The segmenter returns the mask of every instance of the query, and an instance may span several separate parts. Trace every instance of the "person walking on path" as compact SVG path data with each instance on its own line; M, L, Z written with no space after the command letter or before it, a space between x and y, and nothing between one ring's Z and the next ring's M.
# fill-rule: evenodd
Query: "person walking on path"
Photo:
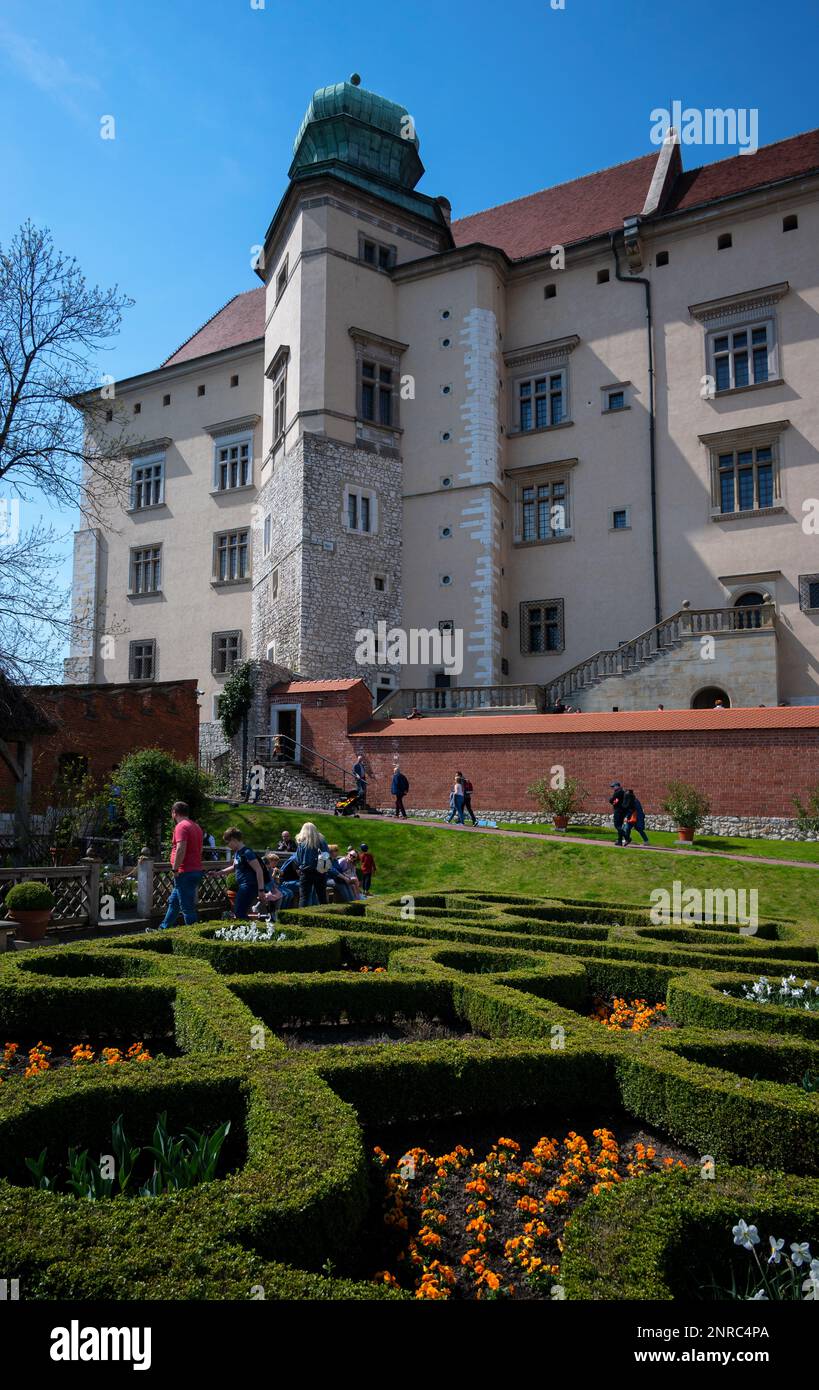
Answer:
M242 831L237 827L230 827L223 833L223 840L233 855L233 860L225 869L217 871L215 875L225 877L231 873L235 873L237 885L233 908L234 917L238 920L244 920L253 904L260 900L262 894L266 891L264 866L258 854L250 847L245 845Z
M460 773L457 773L450 796L450 811L446 821L449 823L457 816L457 823L464 826L464 809L465 799L464 784Z
M631 843L631 832L634 821L635 794L632 789L621 788L622 792L620 804L620 810L622 817L620 831L622 838L621 842L624 847Z
M405 774L401 771L400 766L396 764L393 774L391 785L391 793L395 799L395 818L406 817L406 811L404 805L404 797L408 793L410 784Z
M353 767L352 772L356 782L358 797L362 805L366 802L367 782L367 776L362 754L360 753Z
M459 778L463 781L464 789L464 812L471 818L471 822L473 826L477 825L477 820L472 807L471 799L474 788L472 782L466 777L462 773L458 772L455 778Z
M198 921L196 902L197 891L204 873L202 859L203 830L191 817L188 804L179 800L171 807L174 826L171 856L174 884L165 916L161 924L162 930L176 926L180 912L186 925L192 925Z
M623 837L623 827L625 816L622 803L626 791L618 780L610 784L612 794L609 798L609 803L612 807L612 816L614 828L617 834L617 844L622 846L624 842Z
M296 838L296 859L299 875L299 908L309 907L312 894L315 893L319 903L326 904L327 898L326 890L327 874L330 864L330 857L328 843L312 822L305 822Z
M642 844L646 845L650 843L645 830L645 813L641 803L633 790L627 790L624 797L623 809L625 816L623 828L625 844L632 844L631 835L633 830L640 835Z

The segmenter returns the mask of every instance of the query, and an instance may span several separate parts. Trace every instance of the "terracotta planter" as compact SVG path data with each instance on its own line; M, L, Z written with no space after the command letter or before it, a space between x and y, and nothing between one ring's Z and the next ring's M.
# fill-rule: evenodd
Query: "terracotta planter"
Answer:
M686 843L691 843L693 840L695 831L693 827L678 826L677 829L679 840Z
M233 907L235 903L236 893L237 890L226 890L226 895L231 907Z
M16 935L24 940L33 942L41 940L45 937L47 927L52 915L52 909L42 909L28 910L8 908L7 913L8 918L16 923Z
M553 815L553 823L555 828L559 830L564 830L568 827L569 821L569 817L566 815Z

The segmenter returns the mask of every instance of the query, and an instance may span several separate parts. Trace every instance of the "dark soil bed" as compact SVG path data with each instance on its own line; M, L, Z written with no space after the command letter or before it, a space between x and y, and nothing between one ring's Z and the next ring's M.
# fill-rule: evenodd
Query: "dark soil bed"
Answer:
M277 1030L277 1035L289 1048L313 1050L335 1045L358 1046L377 1044L396 1044L410 1042L428 1042L472 1036L472 1032L468 1027L425 1018L405 1019L399 1017L389 1024L374 1024L370 1025L346 1023L284 1027Z

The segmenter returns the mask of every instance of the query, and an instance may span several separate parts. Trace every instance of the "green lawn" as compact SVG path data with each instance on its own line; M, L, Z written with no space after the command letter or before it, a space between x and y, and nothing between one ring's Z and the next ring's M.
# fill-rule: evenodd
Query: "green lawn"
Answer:
M638 849L619 850L579 844L548 842L478 833L465 829L441 829L396 823L392 820L356 820L316 814L315 822L331 843L338 843L343 851L366 840L378 864L372 888L380 893L415 892L467 887L498 892L515 892L650 905L649 894L654 887L670 888L676 878L686 887L758 889L760 918L786 917L819 925L819 875L816 870L754 864L706 857L661 855ZM295 834L305 819L305 812L216 804L207 824L219 840L225 827L235 823L243 829L248 844L260 850L275 846L283 827Z
M819 841L790 841L696 834L693 848L726 853L819 863ZM574 826L570 825L566 833L572 836L596 840L613 840L615 831L610 827L580 825ZM551 822L522 825L518 823L498 822L499 828L533 834L558 834ZM659 846L671 846L679 844L676 833L648 830L650 842ZM633 837L635 844L640 840L636 833Z

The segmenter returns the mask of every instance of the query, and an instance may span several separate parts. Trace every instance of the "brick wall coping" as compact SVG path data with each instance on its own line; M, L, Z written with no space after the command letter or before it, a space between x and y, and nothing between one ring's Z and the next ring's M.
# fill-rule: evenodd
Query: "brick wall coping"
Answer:
M336 691L346 691L354 687L366 684L359 678L336 680L295 680L288 682L282 682L271 688L271 694L279 695L286 694L328 693Z
M356 739L387 737L443 737L449 740L480 735L504 735L561 734L693 732L723 730L819 730L819 705L802 706L734 708L729 709L597 712L574 714L465 715L459 716L424 716L414 719L403 718L386 721L374 721L356 729L352 736Z

